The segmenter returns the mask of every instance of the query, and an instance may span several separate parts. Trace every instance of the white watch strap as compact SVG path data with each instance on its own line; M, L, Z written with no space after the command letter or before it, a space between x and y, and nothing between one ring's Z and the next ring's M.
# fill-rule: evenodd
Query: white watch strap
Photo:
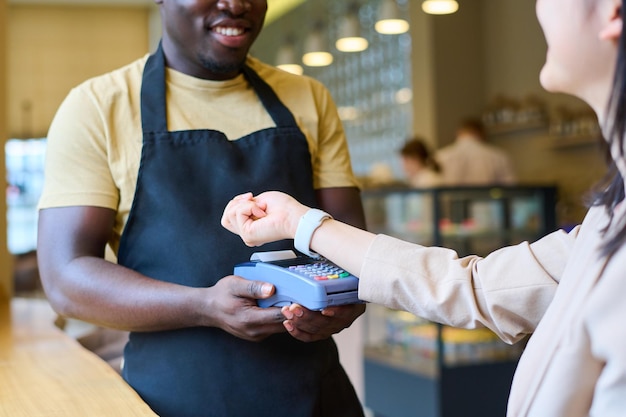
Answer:
M331 215L319 209L309 209L301 218L298 224L294 241L295 248L300 252L308 256L315 258L321 257L316 253L310 250L310 244L314 231L321 225L324 220L332 219Z

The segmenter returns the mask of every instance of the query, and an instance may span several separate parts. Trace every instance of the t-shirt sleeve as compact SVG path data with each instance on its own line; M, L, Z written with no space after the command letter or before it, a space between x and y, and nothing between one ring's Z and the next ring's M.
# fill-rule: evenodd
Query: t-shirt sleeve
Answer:
M39 209L73 206L93 206L117 209L119 194L108 165L105 118L96 101L88 90L77 87L70 92L58 110L48 131L45 167L44 186L39 205Z

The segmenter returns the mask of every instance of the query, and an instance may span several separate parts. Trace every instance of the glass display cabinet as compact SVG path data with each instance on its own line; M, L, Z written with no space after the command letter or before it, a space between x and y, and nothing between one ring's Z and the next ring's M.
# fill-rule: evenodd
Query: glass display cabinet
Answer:
M365 315L365 331L364 364L366 405L378 417L500 417L505 415L506 405L514 371L525 343L521 342L511 346L503 342L488 329L464 330L432 323L405 312L392 310L378 305L370 304ZM556 229L556 188L552 186L516 186L512 187L484 187L440 188L421 190L399 188L366 190L362 194L368 229L372 232L385 234L423 245L453 248L462 256L471 254L484 255L503 246L535 240Z

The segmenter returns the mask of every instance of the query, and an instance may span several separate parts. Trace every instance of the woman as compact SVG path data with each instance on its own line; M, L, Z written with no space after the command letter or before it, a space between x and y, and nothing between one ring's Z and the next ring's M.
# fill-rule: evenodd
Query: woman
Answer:
M518 365L511 389L508 408L508 416L574 417L590 416L605 417L626 415L626 223L624 181L626 162L624 152L626 109L626 56L622 17L623 0L537 0L537 14L548 44L547 59L540 76L541 83L548 91L569 93L586 101L596 112L612 157L606 180L596 192L589 211L582 224L567 234L561 230L531 244L527 243L501 249L484 258L471 256L460 259L454 251L442 248L428 248L380 235L376 236L325 217L283 194L271 192L254 197L249 194L236 197L227 207L221 224L241 236L246 244L255 245L279 239L296 237L296 247L307 252L308 247L360 277L359 297L365 300L412 312L425 318L454 326L467 328L487 326L507 342L514 343L528 334L533 334ZM285 327L295 335L308 331L298 320L308 313L298 305L283 309ZM306 233L311 223L320 225L312 232Z
M441 169L438 163L432 156L430 151L422 138L414 137L406 142L400 150L401 165L408 185L414 188L429 188L439 186L443 184L443 179L441 175Z

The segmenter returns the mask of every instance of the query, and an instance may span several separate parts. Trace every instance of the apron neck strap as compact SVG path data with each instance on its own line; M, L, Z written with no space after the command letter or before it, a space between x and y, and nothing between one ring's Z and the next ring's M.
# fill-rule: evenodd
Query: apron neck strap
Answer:
M143 72L140 99L142 126L143 133L158 131L162 132L167 131L166 104L165 103L165 60L160 41L157 50L154 54L150 55L147 61Z
M272 118L276 126L283 127L290 127L297 126L296 122L292 113L282 102L271 87L251 68L246 64L243 69L243 73L247 80L252 85L265 108Z
M168 131L167 124L166 98L165 90L166 86L165 79L165 60L161 42L159 42L157 51L148 58L143 72L141 90L141 115L143 132ZM243 68L243 74L255 91L261 102L277 127L293 127L297 126L294 116L278 97L271 87L251 68L245 64Z

